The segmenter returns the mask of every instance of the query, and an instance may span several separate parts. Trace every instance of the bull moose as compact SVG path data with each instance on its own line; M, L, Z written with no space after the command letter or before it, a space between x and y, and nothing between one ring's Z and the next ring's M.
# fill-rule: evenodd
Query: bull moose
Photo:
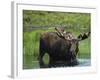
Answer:
M88 38L90 34L90 32L82 34L81 34L77 37L76 37L70 32L66 32L62 29L58 28L54 28L56 29L56 32L47 32L43 33L40 37L40 49L39 58L39 62L40 68L51 67L66 66L73 66L78 65L77 54L79 50L79 43L80 41ZM49 63L46 65L43 60L43 57L46 52L49 56Z

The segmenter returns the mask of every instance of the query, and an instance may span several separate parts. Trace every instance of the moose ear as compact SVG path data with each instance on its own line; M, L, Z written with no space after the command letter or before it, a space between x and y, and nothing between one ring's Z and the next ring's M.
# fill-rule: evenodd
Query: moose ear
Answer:
M80 41L81 40L87 39L90 35L90 32L85 33L81 34L77 37Z

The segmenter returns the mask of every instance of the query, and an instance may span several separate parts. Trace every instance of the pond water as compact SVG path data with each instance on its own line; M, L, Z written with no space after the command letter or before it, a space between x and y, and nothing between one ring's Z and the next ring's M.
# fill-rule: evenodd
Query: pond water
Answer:
M23 62L23 69L39 69L40 67L39 66L39 62L35 60L34 60L33 56L25 56ZM78 67L91 66L91 59L78 59L79 63L79 65L77 65Z
M91 66L91 59L78 59L79 63L79 65L76 65L81 67L82 66Z

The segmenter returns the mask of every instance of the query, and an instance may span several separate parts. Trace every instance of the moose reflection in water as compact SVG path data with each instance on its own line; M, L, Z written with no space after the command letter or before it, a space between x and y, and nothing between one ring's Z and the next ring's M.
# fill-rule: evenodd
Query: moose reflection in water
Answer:
M76 37L70 32L63 31L65 30L60 28L55 28L56 32L46 32L42 34L41 33L40 40L40 49L39 58L39 62L40 68L43 68L48 67L48 68L52 67L56 67L69 66L74 66L79 64L77 58L77 54L79 51L79 42L83 40L88 38L90 34L90 32L84 33L85 34L80 34L80 35ZM47 64L45 64L43 60L43 56L45 55L46 52L49 56L49 63Z

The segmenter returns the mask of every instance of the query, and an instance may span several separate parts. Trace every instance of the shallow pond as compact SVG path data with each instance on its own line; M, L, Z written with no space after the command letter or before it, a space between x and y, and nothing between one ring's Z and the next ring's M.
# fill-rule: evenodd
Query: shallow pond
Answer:
M36 69L41 68L39 66L39 62L36 60L35 60L33 56L24 56L23 65L23 69ZM77 65L78 67L91 66L91 59L78 59L79 63L79 65Z

